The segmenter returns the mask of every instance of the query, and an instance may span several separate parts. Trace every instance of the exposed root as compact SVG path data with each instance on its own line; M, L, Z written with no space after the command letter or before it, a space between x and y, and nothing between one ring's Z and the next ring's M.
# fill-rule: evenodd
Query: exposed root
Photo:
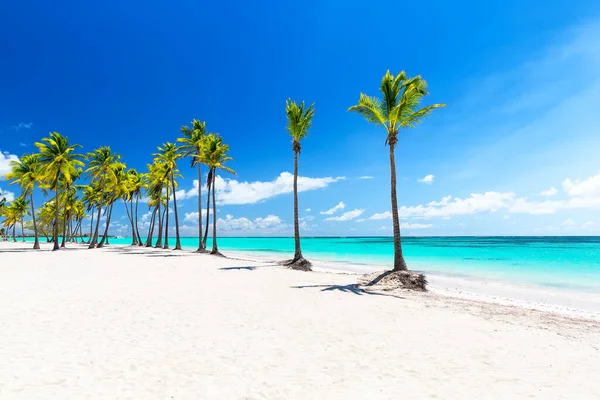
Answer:
M291 269L303 271L308 272L308 271L312 271L312 264L307 260L302 257L285 261L281 264Z
M217 250L215 252L214 250L209 253L209 254L215 256L226 258L227 258L227 257Z
M359 286L361 286L365 289L388 291L398 289L408 289L420 291L426 291L427 280L424 274L419 273L408 270L402 271L391 271L379 272L362 276L358 281Z

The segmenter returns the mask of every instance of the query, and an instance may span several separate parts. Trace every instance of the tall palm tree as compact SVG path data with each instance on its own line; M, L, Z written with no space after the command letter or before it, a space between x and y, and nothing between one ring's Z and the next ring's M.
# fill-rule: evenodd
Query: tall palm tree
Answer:
M53 238L53 250L59 250L58 238L59 224L59 192L61 177L63 182L73 182L73 176L77 174L77 168L85 165L82 160L83 155L74 153L80 145L71 145L67 137L63 136L57 132L51 132L48 138L43 138L41 142L36 142L35 145L39 150L38 160L41 167L42 175L41 179L45 182L48 189L55 191L55 220Z
M294 196L294 226L295 248L294 258L286 264L293 268L307 271L311 271L311 264L303 256L301 251L298 212L298 192L297 188L298 172L298 156L301 151L301 140L307 136L314 114L314 103L306 108L303 101L299 105L290 99L286 101L287 130L292 138L292 149L294 153L294 178L293 182Z
M216 182L216 171L221 170L226 171L235 175L235 171L224 164L234 159L226 155L230 147L223 143L223 139L219 136L215 134L211 134L207 136L206 155L206 162L212 172L212 186L213 222L213 232L212 249L210 254L217 255L221 255L218 249L217 242L217 221L216 198L215 194L216 190L215 184Z
M10 229L13 228L12 238L13 236L13 242L16 242L15 230L16 224L19 220L16 209L12 206L12 202L10 205L6 206L2 209L2 216L4 216L3 226L6 228L6 232L7 240L10 233Z
M111 185L105 194L105 200L106 208L108 211L103 235L101 240L96 247L101 248L106 244L108 244L108 234L112 217L114 204L128 190L127 185L128 180L125 171L126 165L117 161L111 164L112 173L115 177L115 181L110 181Z
M189 156L192 158L191 167L197 166L198 182L198 216L199 218L198 233L199 244L197 252L206 252L205 245L202 239L202 216L201 193L202 182L201 165L204 161L204 150L206 138L206 123L195 119L191 122L191 128L187 126L183 126L180 130L184 137L176 140L182 144L180 148L184 156Z
M89 245L89 249L96 247L98 238L101 212L104 207L106 212L106 205L104 202L106 195L106 190L107 186L116 184L117 180L115 164L120 162L121 156L112 152L111 148L107 146L103 146L88 154L89 163L86 172L92 183L98 182L100 192L99 195L100 200L96 205L98 210L97 213L96 227L92 238Z
M176 243L175 250L181 250L181 246L179 228L178 211L177 206L175 177L179 176L176 162L182 155L176 144L169 142L162 144L162 147L158 147L158 153L155 154L155 162L162 163L164 164L164 174L163 179L165 179L167 183L167 210L171 192L173 194L174 214L175 218L176 238ZM165 244L165 248L168 248L168 230L165 234L167 238ZM168 229L168 210L167 212L167 231Z
M34 239L33 249L40 249L36 219L33 195L36 183L40 180L40 171L38 165L38 154L33 154L31 155L25 155L18 161L11 161L11 172L5 176L8 180L12 179L11 184L19 184L22 190L22 196L29 196L29 201L31 208L31 213L33 221Z
M16 241L15 232L16 223L20 221L22 237L22 241L25 242L24 225L24 217L29 214L29 204L25 197L21 196L13 201L8 208L9 209L13 227L13 240Z
M380 88L384 100L361 93L358 104L347 109L362 115L367 121L376 125L383 126L387 133L385 144L389 145L389 153L391 177L391 198L394 240L394 266L393 271L402 271L408 269L402 252L396 188L396 171L394 150L398 142L397 136L401 128L411 128L420 122L436 108L445 107L445 104L434 104L420 109L420 104L424 96L428 95L426 81L419 76L408 78L403 70L396 76L391 75L388 69L382 80Z

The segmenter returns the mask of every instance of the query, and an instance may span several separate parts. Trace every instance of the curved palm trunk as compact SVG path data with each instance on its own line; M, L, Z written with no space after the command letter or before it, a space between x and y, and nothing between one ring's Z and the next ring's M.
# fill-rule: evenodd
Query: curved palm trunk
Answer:
M292 262L293 263L303 258L300 245L300 241L298 207L297 179L298 177L298 152L294 151L294 178L293 182L294 198L294 226L295 248L295 253Z
M58 238L59 210L59 206L58 195L59 197L58 182L56 188L55 193L55 219L54 223L53 244L53 251L59 250ZM57 176L56 181L57 183L58 181L59 176Z
M162 232L163 214L161 214L161 206L160 201L159 199L158 208L158 221L159 225L158 230L158 235L157 240L155 246L155 248L161 248L162 246Z
M99 226L101 215L102 208L102 204L99 204L98 207L97 219L96 224L95 231L88 248L92 249L96 247L97 242L99 233Z
M206 245L207 241L209 225L209 219L210 201L212 182L212 169L210 169L207 181L207 190L208 188L207 195L206 217L205 233L204 234L203 242L203 246L206 250ZM199 214L199 218L202 218L201 214Z
M216 226L217 228L216 207L215 190L216 172L217 171L213 170L212 183L213 190L212 191L213 216L213 228L212 247L211 254L220 255L217 244L217 231Z
M128 218L131 225L132 239L132 244L130 245L134 246L137 245L137 238L135 234L135 229L134 227L132 215L133 209L131 209L131 214L126 200L123 197L123 200Z
M205 252L205 245L202 239L202 216L201 211L202 213L201 194L201 163L199 162L197 163L198 177L198 209L199 219L198 232L199 246L197 252Z
M108 243L108 232L112 214L114 202L110 204L110 207L108 213L105 230L102 238L100 243L98 244L97 248L102 248L106 242L107 245Z
M31 206L33 223L34 231L34 244L33 249L40 249L40 247L38 235L38 231L35 213L34 201L33 196L33 189L30 195L30 202Z
M178 220L178 214L176 196L175 184L173 175L171 175L171 179L173 195L174 213L175 218L176 238L176 243L174 251L175 250L181 250L180 236Z
M14 223L13 226L13 242L17 243L15 242L17 242L16 237L16 223Z
M398 212L398 207L396 189L396 171L394 151L394 143L390 141L390 159L391 181L391 195L392 211L394 243L394 266L393 271L400 271L408 269L403 256L401 244L400 226Z
M64 248L65 248L66 240L68 234L67 229L67 224L68 214L66 209L63 218L63 232L61 246L59 247ZM65 209L66 207L66 205L65 203Z
M90 244L92 239L93 233L94 211L92 207L91 217L90 230L90 232L88 240L88 244Z
M25 238L24 229L23 220L22 218L20 222L21 224L21 228L22 238L22 242L25 242Z
M156 217L157 211L157 207L155 207L152 216L149 227L148 232L147 240L145 244L145 247L151 247L152 245L152 240L155 224Z
M170 193L169 188L167 183L167 197L166 208L165 213L166 211L165 228L165 240L164 244L163 249L169 249L169 242L168 244L169 234L168 230L169 228L169 211Z
M143 246L143 241L142 243L141 237L139 232L138 219L138 209L139 199L136 195L135 215L135 229L138 240L138 244L139 246Z

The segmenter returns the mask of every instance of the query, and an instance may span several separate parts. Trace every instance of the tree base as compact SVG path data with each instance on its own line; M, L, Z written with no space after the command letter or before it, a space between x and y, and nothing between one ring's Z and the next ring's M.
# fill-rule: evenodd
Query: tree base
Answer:
M209 252L204 248L198 248L194 253L205 254Z
M292 260L288 260L283 262L283 265L291 269L296 270L308 272L312 271L312 264L301 256L293 259Z
M215 256L226 258L226 256L221 253L217 250L213 250L208 254Z
M378 272L362 276L359 280L358 284L366 289L388 291L398 289L407 289L419 291L426 291L427 280L424 274L419 273L408 270L402 270L398 271L390 271Z

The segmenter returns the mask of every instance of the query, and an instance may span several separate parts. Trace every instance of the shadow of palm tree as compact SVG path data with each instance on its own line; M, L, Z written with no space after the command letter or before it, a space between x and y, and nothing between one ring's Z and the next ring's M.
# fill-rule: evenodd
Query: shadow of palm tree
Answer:
M321 292L332 291L339 291L345 293L352 293L356 295L368 295L381 296L392 297L400 299L406 299L403 297L395 295L377 292L367 291L361 288L356 284L351 284L347 285L313 285L293 286L290 287L298 289L313 288L321 288Z
M229 271L238 270L242 270L253 271L259 268L267 268L274 267L271 265L259 265L257 266L241 266L223 267L218 269L220 270Z

